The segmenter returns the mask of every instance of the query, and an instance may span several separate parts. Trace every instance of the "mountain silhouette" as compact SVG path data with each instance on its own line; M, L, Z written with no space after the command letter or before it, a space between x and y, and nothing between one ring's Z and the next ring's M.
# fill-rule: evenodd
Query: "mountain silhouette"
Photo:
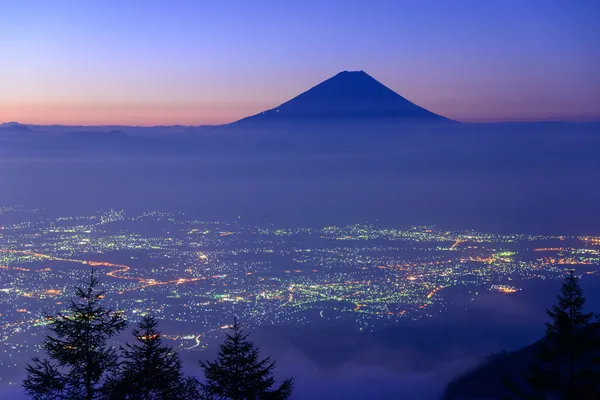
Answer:
M411 102L385 86L363 71L343 71L290 100L274 108L232 123L238 125L246 125L261 124L273 122L341 122L348 121L415 122L455 122L431 112Z
M26 125L16 122L6 122L8 123L4 123L0 124L0 131L25 132L31 132L31 129Z

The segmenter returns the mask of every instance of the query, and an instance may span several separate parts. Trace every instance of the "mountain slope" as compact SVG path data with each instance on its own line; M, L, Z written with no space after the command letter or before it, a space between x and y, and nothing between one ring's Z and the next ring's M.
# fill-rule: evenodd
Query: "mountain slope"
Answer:
M507 378L512 382L522 388L526 387L524 378L529 372L532 365L537 362L536 353L544 343L548 343L545 337L536 342L513 352L506 352L491 356L481 365L473 370L459 377L449 384L444 395L444 400L493 400L513 397L514 393L507 388L503 377ZM596 324L595 331L600 340L600 325Z
M411 102L393 91L362 71L344 71L321 83L292 99L270 110L245 118L233 123L239 125L263 124L274 122L340 122L362 120L379 120L383 122L452 122L451 120L433 113Z

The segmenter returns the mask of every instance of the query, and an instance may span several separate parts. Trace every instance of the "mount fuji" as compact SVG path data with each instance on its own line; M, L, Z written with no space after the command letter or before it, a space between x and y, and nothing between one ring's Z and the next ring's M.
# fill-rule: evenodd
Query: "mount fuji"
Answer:
M423 108L413 103L390 89L363 71L343 71L288 101L272 109L239 120L229 125L246 126L255 126L268 125L274 123L320 123L368 122L405 123L452 123L453 121Z

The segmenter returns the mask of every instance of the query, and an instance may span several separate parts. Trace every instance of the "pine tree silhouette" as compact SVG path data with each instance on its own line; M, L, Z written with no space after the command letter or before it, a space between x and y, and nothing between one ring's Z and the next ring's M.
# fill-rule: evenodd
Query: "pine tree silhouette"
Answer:
M547 313L551 320L546 326L546 335L544 340L539 342L535 355L537 359L525 377L526 387L521 387L513 382L506 382L517 398L536 400L541 399L554 398L566 400L585 399L600 399L600 343L597 324L592 323L594 313L583 313L585 299L574 272L570 271L562 286L558 301Z
M69 313L54 316L46 315L51 333L47 335L43 346L47 354L47 358L34 358L26 365L27 377L23 382L24 390L35 400L65 399L72 400L92 400L100 398L103 394L103 386L105 377L118 366L118 356L114 348L108 344L108 340L126 328L126 323L121 315L103 307L100 303L104 293L97 289L99 282L96 276L96 270L91 270L89 281L76 288L75 294L76 300L72 299L69 306Z
M259 400L265 399L284 400L291 396L293 389L293 378L288 378L276 389L271 388L276 382L272 375L276 364L270 357L260 360L259 349L248 339L249 335L244 333L240 324L235 318L234 323L230 328L232 333L228 333L225 341L220 347L217 360L213 362L199 362L204 371L206 382L200 385L204 399Z
M158 323L153 316L146 315L133 332L137 341L132 344L126 344L122 351L123 360L119 372L111 378L107 386L109 399L138 400L191 400L199 397L198 384L195 379L185 377L182 371L182 363L176 352L170 347L162 343L161 333L157 328Z

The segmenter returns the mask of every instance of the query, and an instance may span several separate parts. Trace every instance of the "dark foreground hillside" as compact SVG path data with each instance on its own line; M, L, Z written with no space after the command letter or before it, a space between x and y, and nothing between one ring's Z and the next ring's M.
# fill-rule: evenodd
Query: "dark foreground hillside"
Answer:
M449 384L444 395L444 400L485 400L500 399L511 394L504 383L502 377L507 374L510 378L516 379L524 374L535 358L535 348L540 346L538 341L534 344L513 352L506 352L490 355L486 361L480 366L458 378Z
M536 360L536 355L547 342L545 338L530 345L513 352L506 352L490 355L482 365L452 381L448 386L444 395L444 400L485 400L510 399L514 397L514 392L510 390L506 383L506 379L520 387L526 385L524 377L528 374ZM600 325L596 325L597 335L600 339ZM588 399L598 399L593 396Z

